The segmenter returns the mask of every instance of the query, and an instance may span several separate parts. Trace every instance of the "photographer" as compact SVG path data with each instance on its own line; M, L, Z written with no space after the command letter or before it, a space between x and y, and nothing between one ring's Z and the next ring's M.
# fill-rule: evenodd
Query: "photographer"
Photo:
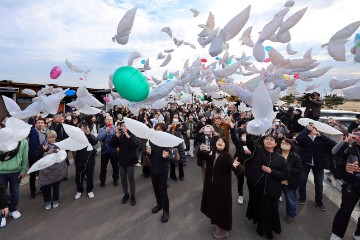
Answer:
M338 159L337 167L338 167L340 177L344 183L342 186L342 200L340 208L336 214L333 221L332 230L332 234L331 239L342 239L344 236L352 213L356 205L360 199L360 170L359 166L360 150L360 128L356 128L344 141L338 143L332 150L333 155ZM360 223L359 218L356 230L353 236L353 239L360 239Z
M135 186L134 173L135 169L134 164L138 163L138 159L137 150L140 145L140 141L128 130L124 122L122 122L119 131L116 127L115 132L117 133L111 139L109 143L111 147L115 148L119 148L118 153L118 157L120 173L121 181L122 186L124 195L122 200L122 204L126 204L130 197L131 206L136 206L135 191ZM128 190L128 180L130 187L130 196Z
M306 94L304 99L301 104L302 107L305 107L304 117L306 118L310 118L317 121L319 120L321 109L323 102L324 101L320 100L320 94L316 92L311 93L313 94Z
M95 146L98 142L98 140L95 136L90 133L90 126L86 123L82 123L80 126L81 130L83 131L89 142L95 149L88 151L86 147L80 150L76 151L75 159L75 163L76 175L75 180L77 187L77 192L75 196L76 200L80 198L83 191L84 192L83 181L86 174L86 191L90 199L94 198L93 187L93 179L95 163L95 157L96 151Z

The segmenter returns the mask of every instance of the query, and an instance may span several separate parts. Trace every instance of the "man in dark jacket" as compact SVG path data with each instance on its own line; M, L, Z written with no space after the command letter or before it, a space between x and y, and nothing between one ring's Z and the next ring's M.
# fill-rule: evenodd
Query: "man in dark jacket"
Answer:
M169 162L174 158L173 153L171 148L160 147L155 145L151 142L150 143L146 150L149 156L150 164L150 169L152 182L157 204L152 210L153 213L156 213L163 209L163 214L161 220L163 222L167 222L169 218L169 201L167 191L167 182L169 167ZM156 131L161 131L166 132L166 127L164 123L159 123L154 126Z
M42 143L45 141L46 137L45 123L45 119L41 118L35 118L34 122L35 124L31 129L28 137L29 139L28 143L29 145L29 150L28 154L29 162L29 167L31 167L35 162L41 158L43 158L41 154L39 155L37 150L42 147ZM36 188L35 184L37 172L33 172L31 173L30 174L30 179L29 183L31 195L31 199L35 199L37 194L36 192Z
M295 133L300 133L304 128L304 126L300 125L298 122L298 121L301 117L302 111L300 109L295 109L291 118L289 128L290 132L289 135L291 135Z
M309 97L305 96L305 98L303 102L302 101L301 106L306 108L304 113L304 117L313 119L314 120L319 120L320 117L321 107L323 103L323 102L320 98L320 94L316 92L313 92Z
M323 189L324 169L329 169L329 153L336 144L336 142L322 134L319 133L313 124L309 124L296 138L296 141L301 149L300 153L303 163L302 172L300 176L299 183L299 193L300 197L298 201L299 204L304 205L306 200L306 185L310 169L312 169L314 175L315 189L315 203L319 210L324 211L326 210L322 201Z
M121 182L123 190L124 195L122 200L122 204L126 204L130 197L131 206L136 206L135 191L135 184L134 173L135 169L134 165L138 163L138 159L137 150L140 146L140 140L135 137L134 135L129 132L124 121L121 124L121 130L116 130L116 135L112 137L110 141L110 145L114 148L118 148L119 158L119 165ZM129 179L130 191L130 196L128 190L128 181Z
M2 228L6 226L6 218L4 218L8 215L9 211L9 208L8 208L10 201L10 195L7 194L6 189L6 185L2 182L0 182L0 220L1 224L0 227Z
M342 239L344 236L352 213L356 205L360 199L360 170L359 166L360 152L360 128L356 128L344 141L340 142L333 148L332 152L339 162L338 166L339 174L341 178L344 183L342 186L342 202L340 208L336 214L333 222L332 229L332 234L331 239ZM353 236L354 240L360 239L360 221L358 220L357 228Z
M82 123L80 127L85 134L89 142L93 146L93 150L88 151L86 147L80 150L76 151L75 159L75 163L76 175L75 179L77 186L77 192L75 196L76 200L80 198L84 190L83 183L84 178L86 174L86 191L90 199L94 198L93 187L93 179L95 163L95 155L96 151L95 146L99 140L95 136L90 133L90 129L87 123Z

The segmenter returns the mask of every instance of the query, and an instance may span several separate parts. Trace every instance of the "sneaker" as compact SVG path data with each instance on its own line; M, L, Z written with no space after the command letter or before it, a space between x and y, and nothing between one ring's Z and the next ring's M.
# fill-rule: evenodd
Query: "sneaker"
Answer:
M143 166L139 163L135 164L136 167L140 167Z
M113 184L116 188L119 184L118 181L114 181Z
M279 199L279 202L282 202L282 197L280 195Z
M353 240L360 240L360 236L358 236L354 234L353 235ZM340 237L339 239L341 239Z
M162 207L158 205L156 205L156 206L152 208L152 213L156 213L160 211L161 209L162 211Z
M35 199L37 195L36 191L32 192L31 193L31 198L34 199Z
M298 203L301 205L305 205L305 200L298 199Z
M88 195L89 198L92 199L94 198L94 193L93 192L89 192Z
M81 192L77 192L75 196L75 200L77 200L81 197L82 193Z
M131 201L131 205L134 206L136 205L136 201L135 196L131 196L131 200L130 198Z
M285 222L289 224L293 224L294 223L294 219L289 217L287 217L285 221Z
M122 204L126 204L130 197L129 194L125 194L122 199Z
M185 151L185 156L188 156L189 154L189 152L187 151Z
M322 203L318 204L316 203L317 208L322 211L326 211L326 209L324 205Z
M190 154L190 155L193 159L194 155L194 154Z
M243 205L244 202L243 197L244 196L239 196L238 200L238 204Z
M17 210L16 211L10 212L9 215L13 217L14 221L15 220L21 217L21 213Z
M4 216L1 220L0 228L2 228L6 226L6 219Z
M330 240L342 240L342 238L341 238L335 234L333 232L330 238Z
M59 205L59 203L58 202L54 202L53 204L53 208L57 208Z
M100 187L105 187L105 183L103 182L101 182L100 185Z
M45 208L46 210L50 210L51 208L51 203L47 203L49 204L45 204Z

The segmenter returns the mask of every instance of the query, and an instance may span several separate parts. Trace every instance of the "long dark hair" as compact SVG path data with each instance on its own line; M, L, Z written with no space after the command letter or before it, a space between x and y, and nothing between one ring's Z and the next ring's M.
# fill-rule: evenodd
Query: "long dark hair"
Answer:
M222 137L220 137L216 140L215 145L215 150L217 150L216 146L216 142L220 139L222 139L223 140L225 144L225 148L224 148L223 152L229 152L229 143L226 138Z

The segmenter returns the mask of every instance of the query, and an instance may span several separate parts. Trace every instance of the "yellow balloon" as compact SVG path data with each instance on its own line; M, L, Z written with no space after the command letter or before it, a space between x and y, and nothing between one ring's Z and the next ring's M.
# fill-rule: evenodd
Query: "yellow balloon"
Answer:
M220 83L224 83L224 81L226 80L222 79L221 78Z
M290 79L290 76L286 75L283 77L288 80Z

